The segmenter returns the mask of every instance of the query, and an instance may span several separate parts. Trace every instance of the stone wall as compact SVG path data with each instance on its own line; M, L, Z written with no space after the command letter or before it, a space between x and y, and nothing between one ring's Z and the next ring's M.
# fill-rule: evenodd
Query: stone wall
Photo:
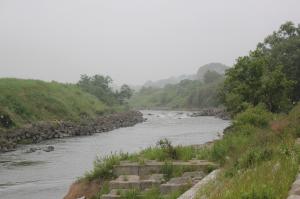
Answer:
M16 148L17 144L28 143L37 143L45 140L57 138L61 138L75 136L91 135L95 133L107 132L119 128L132 126L136 124L144 121L142 113L138 111L129 111L127 112L117 113L101 117L91 121L87 121L79 123L70 122L66 121L44 122L40 122L22 127L22 128L8 130L1 135L0 140L0 152L5 152L13 150Z

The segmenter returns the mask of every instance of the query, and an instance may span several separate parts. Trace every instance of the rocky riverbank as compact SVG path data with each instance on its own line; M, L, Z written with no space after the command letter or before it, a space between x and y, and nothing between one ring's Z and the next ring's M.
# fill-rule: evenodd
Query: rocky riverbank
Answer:
M126 112L118 113L100 117L96 119L79 123L64 121L39 122L37 123L28 125L21 128L15 129L10 129L0 134L0 152L6 152L10 151L15 150L18 144L25 144L36 143L40 142L44 140L76 136L91 135L97 133L107 132L118 128L125 127L129 127L144 121L142 113L138 111L130 111Z
M191 117L208 116L212 116L225 120L229 120L231 119L230 115L225 109L215 108L207 108L209 109L204 109L194 112L190 115Z

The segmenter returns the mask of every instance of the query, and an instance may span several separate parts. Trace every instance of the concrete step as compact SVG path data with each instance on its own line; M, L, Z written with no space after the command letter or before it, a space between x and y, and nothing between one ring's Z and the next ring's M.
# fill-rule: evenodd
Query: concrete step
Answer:
M140 176L134 175L122 175L117 178L117 179L110 181L109 186L111 190L114 189L130 189L145 190L146 188L150 188L154 186L158 186L163 182L157 179L154 179L153 175L152 178L146 179L141 179Z
M211 181L216 179L218 174L220 173L220 171L219 169L212 172L206 176L202 179L196 184L191 188L188 190L177 199L193 199L197 198L197 194L201 188Z
M101 196L101 199L118 199L122 197L119 195L112 194L108 193L110 194L105 194Z
M206 176L205 172L201 171L194 171L192 172L187 172L183 173L182 177L188 177L192 179L193 183L194 184L195 184L201 180Z
M126 192L124 191L129 191L126 189L112 189L109 194L105 194L101 196L101 199L114 199L121 198L121 193Z
M167 183L163 184L160 185L160 191L162 194L166 194L177 190L181 188L187 188L192 185L193 182L191 177L177 177L175 178L171 178Z
M142 165L137 162L132 162L124 161L114 167L113 171L116 176L125 175L136 175L143 176L152 174L157 173L161 173L162 168L165 164L165 162L151 161L147 161L143 164ZM185 161L187 162L181 161L175 161L171 164L175 167L184 167L194 171L205 171L208 169L212 168L216 168L217 166L216 164L208 161L202 160L193 160L189 161Z

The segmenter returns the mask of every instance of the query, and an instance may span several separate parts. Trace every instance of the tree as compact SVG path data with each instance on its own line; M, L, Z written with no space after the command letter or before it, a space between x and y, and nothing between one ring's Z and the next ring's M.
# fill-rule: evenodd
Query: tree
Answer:
M264 53L265 55L269 57L270 65L269 65L271 70L275 68L279 65L282 65L282 70L285 74L288 79L292 80L296 83L293 87L291 99L296 102L300 100L300 23L297 27L291 22L287 22L280 26L279 30L268 36L266 38L263 43L259 43L257 49Z
M100 100L105 103L109 105L111 105L115 103L117 103L117 98L116 100L115 94L110 86L112 84L112 80L109 76L95 75L90 77L90 76L85 75L81 75L81 77L78 83L77 84L80 88L89 93L95 96Z
M208 70L204 75L204 83L210 83L220 80L223 76L220 74L214 71L212 71Z
M244 110L250 105L255 106L262 103L269 111L276 112L288 110L292 105L294 101L298 101L300 97L300 27L296 28L290 21L281 26L279 30L266 38L263 43L259 43L257 47L254 51L250 52L248 56L238 58L236 63L233 68L229 69L226 73L226 77L221 94L223 100L229 111L236 113Z
M120 103L120 104L124 104L126 100L127 100L133 95L133 91L128 85L124 84L125 85L122 85L120 90L117 94L118 99Z

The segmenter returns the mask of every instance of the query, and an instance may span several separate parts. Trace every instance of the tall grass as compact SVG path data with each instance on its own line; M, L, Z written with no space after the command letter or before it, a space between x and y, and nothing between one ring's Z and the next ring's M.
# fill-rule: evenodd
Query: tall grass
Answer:
M295 139L298 135L297 133L300 127L300 105L299 105L286 116L274 115L265 111L261 107L251 108L236 117L231 130L227 132L223 139L215 143L213 147L205 153L206 157L220 162L223 166L223 171L216 181L207 186L199 192L199 199L205 195L207 198L216 199L222 198L231 199L275 199L286 198L291 185L298 171L299 161L299 146L295 144Z

